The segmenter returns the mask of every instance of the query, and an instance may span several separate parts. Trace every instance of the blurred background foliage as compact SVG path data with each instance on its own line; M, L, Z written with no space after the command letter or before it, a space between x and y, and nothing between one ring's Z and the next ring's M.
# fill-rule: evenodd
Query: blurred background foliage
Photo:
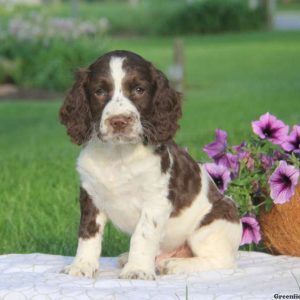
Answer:
M107 36L167 36L201 34L240 31L262 29L265 25L265 11L262 0L251 6L251 1L241 0L197 0L191 1L179 0L175 1L169 0L162 1L154 0L126 1L77 1L77 5L71 1L53 1L49 0L35 6L24 6L12 3L0 6L0 83L14 83L21 86L63 91L70 85L72 78L71 74L75 66L85 66L100 54L106 51L108 40Z

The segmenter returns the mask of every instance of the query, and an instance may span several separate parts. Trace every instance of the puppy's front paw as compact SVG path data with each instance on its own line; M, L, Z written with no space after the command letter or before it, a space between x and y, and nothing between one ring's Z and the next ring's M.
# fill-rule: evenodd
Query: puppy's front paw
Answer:
M149 280L155 280L155 275L154 271L143 270L136 267L126 267L129 265L126 265L121 272L119 278L124 279L130 279Z
M159 272L159 274L163 275L170 274L176 274L189 273L190 271L190 267L188 263L183 259L178 258L175 258L171 259L167 259L160 262L157 266L157 268Z
M117 259L119 267L122 268L126 265L128 261L128 257L129 253L128 252L124 252L126 253L121 253L123 254L119 255Z
M82 277L94 278L97 274L99 269L99 264L98 262L80 261L78 262L74 262L74 263L66 267L60 272L66 274L73 276L77 276Z

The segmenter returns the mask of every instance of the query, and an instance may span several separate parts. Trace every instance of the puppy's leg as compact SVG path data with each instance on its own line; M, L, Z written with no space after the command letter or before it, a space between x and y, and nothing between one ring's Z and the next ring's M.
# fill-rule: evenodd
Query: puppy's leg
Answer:
M95 276L99 268L99 258L101 254L101 247L102 237L104 230L105 224L107 219L104 213L100 212L94 205L91 199L87 193L82 189L81 190L80 197L81 215L78 246L76 256L72 264L66 267L62 271L63 273L75 276L85 276L91 278Z
M193 253L194 257L188 258L173 258L162 261L158 267L161 274L172 274L208 271L218 269L235 268L235 259L240 242L241 232L241 225L237 223L233 223L225 220L216 220L208 225L201 227L192 234L187 241Z
M129 254L128 252L124 252L126 253L121 253L123 254L119 255L117 259L119 267L123 268L126 264L128 262L128 258Z
M164 203L161 205L154 205L152 203L142 211L141 216L134 232L131 238L129 255L127 263L121 272L120 278L127 279L134 279L155 280L155 258L158 252L160 239L161 239L162 231L171 212L171 207L167 199L162 199L160 203Z

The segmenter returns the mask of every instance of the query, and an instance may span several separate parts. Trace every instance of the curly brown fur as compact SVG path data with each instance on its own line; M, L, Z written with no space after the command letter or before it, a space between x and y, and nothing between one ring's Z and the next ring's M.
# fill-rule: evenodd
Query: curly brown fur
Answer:
M60 110L60 119L61 123L65 125L68 133L73 143L80 145L86 142L90 137L92 130L92 118L90 108L86 94L85 85L88 80L88 70L79 70L76 75L76 80L73 86L67 95L63 104Z
M156 129L151 139L151 143L163 143L170 140L174 137L176 132L179 127L178 122L182 115L181 104L181 94L172 89L169 84L168 80L162 72L154 68L153 69L154 77L156 85L156 91L154 96L152 110L150 116L148 120L152 127Z

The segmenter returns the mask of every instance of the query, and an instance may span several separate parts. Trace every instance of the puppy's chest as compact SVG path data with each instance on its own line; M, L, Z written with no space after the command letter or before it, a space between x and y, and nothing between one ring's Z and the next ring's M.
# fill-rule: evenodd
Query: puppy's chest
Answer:
M153 195L157 195L166 193L168 184L166 178L162 175L160 167L160 157L154 154L148 149L141 147L125 153L112 151L108 156L99 149L87 146L80 154L77 165L77 169L80 175L82 187L89 193L97 207L105 212L114 224L131 234L140 216L141 211L146 202L153 201Z

